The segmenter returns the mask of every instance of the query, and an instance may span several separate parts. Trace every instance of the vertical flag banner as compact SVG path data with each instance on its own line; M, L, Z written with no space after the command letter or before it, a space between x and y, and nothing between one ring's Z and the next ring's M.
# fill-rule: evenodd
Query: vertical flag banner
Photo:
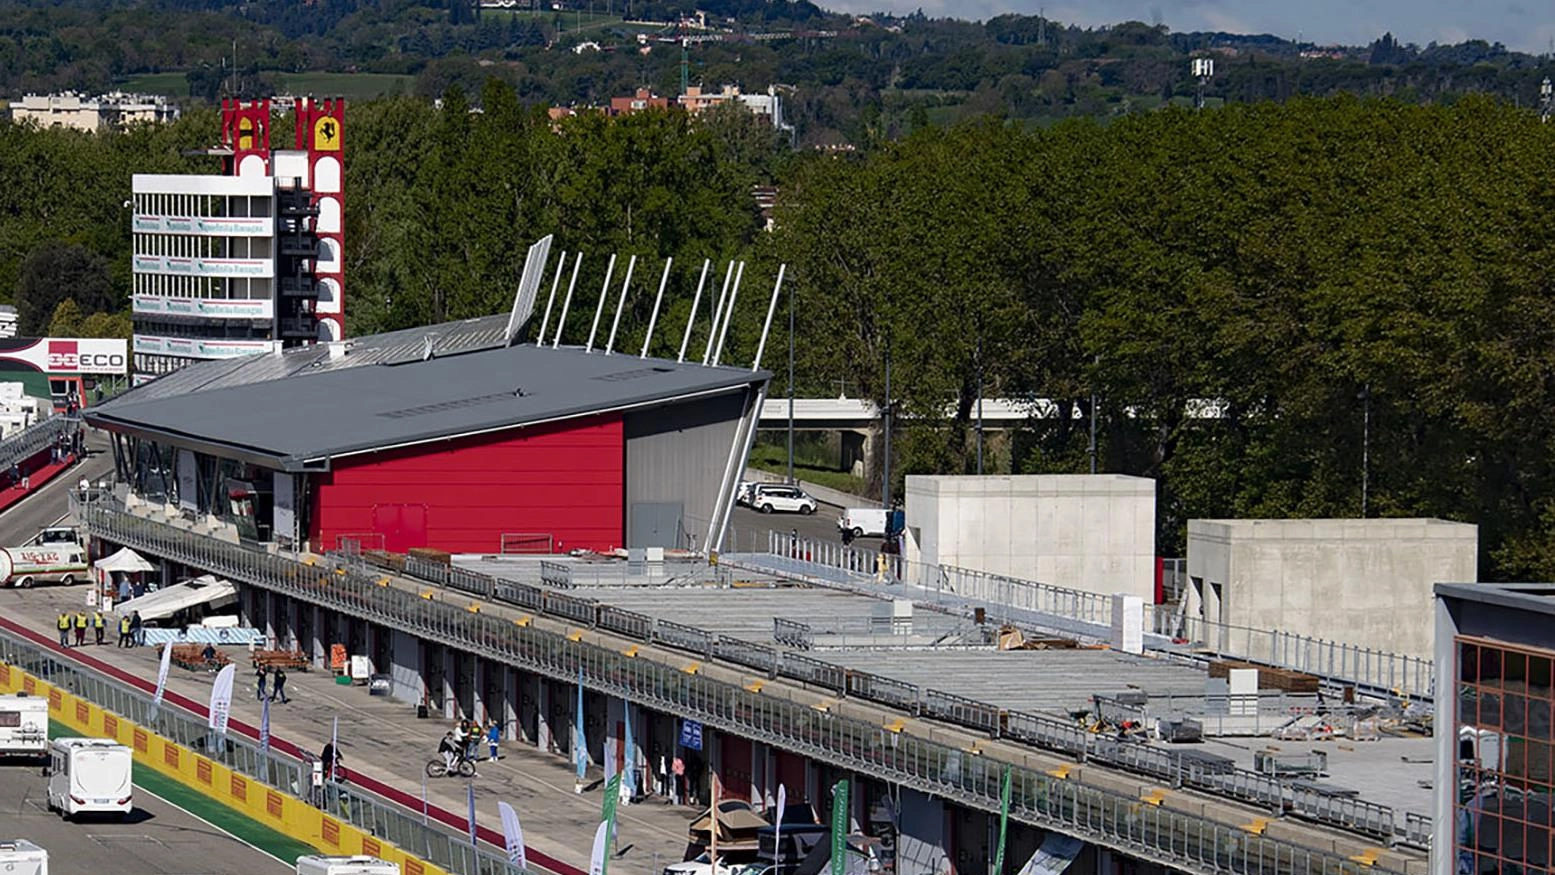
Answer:
M781 828L786 805L786 787L780 783L777 794L776 815L774 819L774 861L781 867L784 859L781 842Z
M623 767L625 773L624 786L627 800L635 799L637 786L636 776L634 766L635 753L630 715L630 703L623 700L624 732L624 744Z
M998 840L993 866L989 875L1002 875L1006 848L1006 839L1011 795L1012 769L1007 765L1003 774L1000 801L1000 816Z
M609 829L609 823L602 821L597 828L594 840L589 871L589 875L605 875L605 868L607 837Z
M327 780L335 781L340 757L338 745L338 728L339 720L338 714L333 717L330 747L333 758L333 762L329 763L330 772L326 777Z
M522 831L517 813L508 802L499 802L498 806L508 858L509 862L521 869L527 869L527 864Z
M586 733L584 726L584 711L583 670L580 664L578 671L577 694L575 714L575 725L574 756L576 764L576 778L579 793L585 779L588 761Z
M217 675L213 684L209 705L208 726L219 736L225 735L230 715L236 664L228 664ZM168 651L172 650L169 644Z
M262 755L268 756L270 749L270 698L264 698L262 702L259 736L259 747Z
M472 847L478 847L475 792L472 780L467 783L468 815L468 832Z
M830 875L846 875L846 862L847 838L849 831L849 783L847 779L842 779L833 787L832 796L831 841Z
M147 723L154 723L164 696L165 686L169 671L172 648L171 643L164 643L158 674L157 684L153 700L148 710Z

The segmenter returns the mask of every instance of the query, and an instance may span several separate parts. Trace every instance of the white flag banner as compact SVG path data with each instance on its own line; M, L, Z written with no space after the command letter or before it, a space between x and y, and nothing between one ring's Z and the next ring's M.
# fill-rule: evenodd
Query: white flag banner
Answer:
M498 806L509 862L521 869L527 869L526 856L523 841L523 835L518 815L511 805L506 802L499 802Z
M270 698L264 698L262 702L259 742L260 750L263 755L268 755L270 748Z
M774 858L780 868L784 860L781 842L781 828L786 807L786 786L780 783L777 794L776 813L774 820Z
M223 736L226 732L231 709L234 678L236 670L236 664L228 664L217 674L212 690L209 707L208 727Z
M153 701L150 708L150 716L153 720L162 703L165 691L165 686L170 667L172 644L170 642L163 645L157 683Z
M594 840L590 864L589 875L604 875L608 839L609 821L602 820L598 826Z

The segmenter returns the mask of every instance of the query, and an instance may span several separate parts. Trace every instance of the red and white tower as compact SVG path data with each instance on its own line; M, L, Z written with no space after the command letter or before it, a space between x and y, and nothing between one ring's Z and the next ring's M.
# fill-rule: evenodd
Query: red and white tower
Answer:
M270 133L271 109L270 100L246 101L225 98L222 103L222 129L221 142L232 151L226 168L229 176L269 176L272 168Z
M314 313L318 323L320 340L341 340L344 336L344 263L343 186L343 118L346 101L338 98L319 101L309 98L299 100L295 108L296 149L306 152L309 183L317 213L313 229L318 242L318 253L312 268L317 290Z

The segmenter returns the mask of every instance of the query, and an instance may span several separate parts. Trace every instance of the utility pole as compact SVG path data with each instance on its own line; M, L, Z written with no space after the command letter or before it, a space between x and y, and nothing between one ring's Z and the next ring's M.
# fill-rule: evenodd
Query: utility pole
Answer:
M795 364L795 291L797 283L789 285L790 293L788 297L788 387L787 458L788 483L792 484L796 483L794 472L794 444Z
M980 477L984 472L983 380L983 363L982 348L983 338L981 313L979 314L976 350L976 390L977 394L976 425L976 472Z
M1096 376L1092 376L1093 387L1090 398L1090 418L1089 459L1089 470L1092 475L1097 474L1097 418L1098 396L1094 388ZM1094 361L1099 365L1099 355Z
M1361 504L1361 518L1369 518L1369 439L1370 399L1369 382L1363 387L1360 397L1363 402L1363 433Z
M891 387L891 356L890 333L887 329L884 359L885 384L884 435L883 460L884 472L882 490L882 505L887 510L891 510L892 470L891 466L892 426L893 405Z

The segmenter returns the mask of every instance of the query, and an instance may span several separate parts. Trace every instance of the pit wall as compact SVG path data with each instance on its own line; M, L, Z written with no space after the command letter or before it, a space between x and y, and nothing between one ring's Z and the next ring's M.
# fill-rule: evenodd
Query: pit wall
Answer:
M153 733L142 727L13 666L0 664L0 693L24 693L48 698L50 718L83 735L115 740L131 748L136 763L166 776L262 824L305 843L328 855L370 855L399 865L403 875L450 875L444 870L408 854L289 795L261 783Z

